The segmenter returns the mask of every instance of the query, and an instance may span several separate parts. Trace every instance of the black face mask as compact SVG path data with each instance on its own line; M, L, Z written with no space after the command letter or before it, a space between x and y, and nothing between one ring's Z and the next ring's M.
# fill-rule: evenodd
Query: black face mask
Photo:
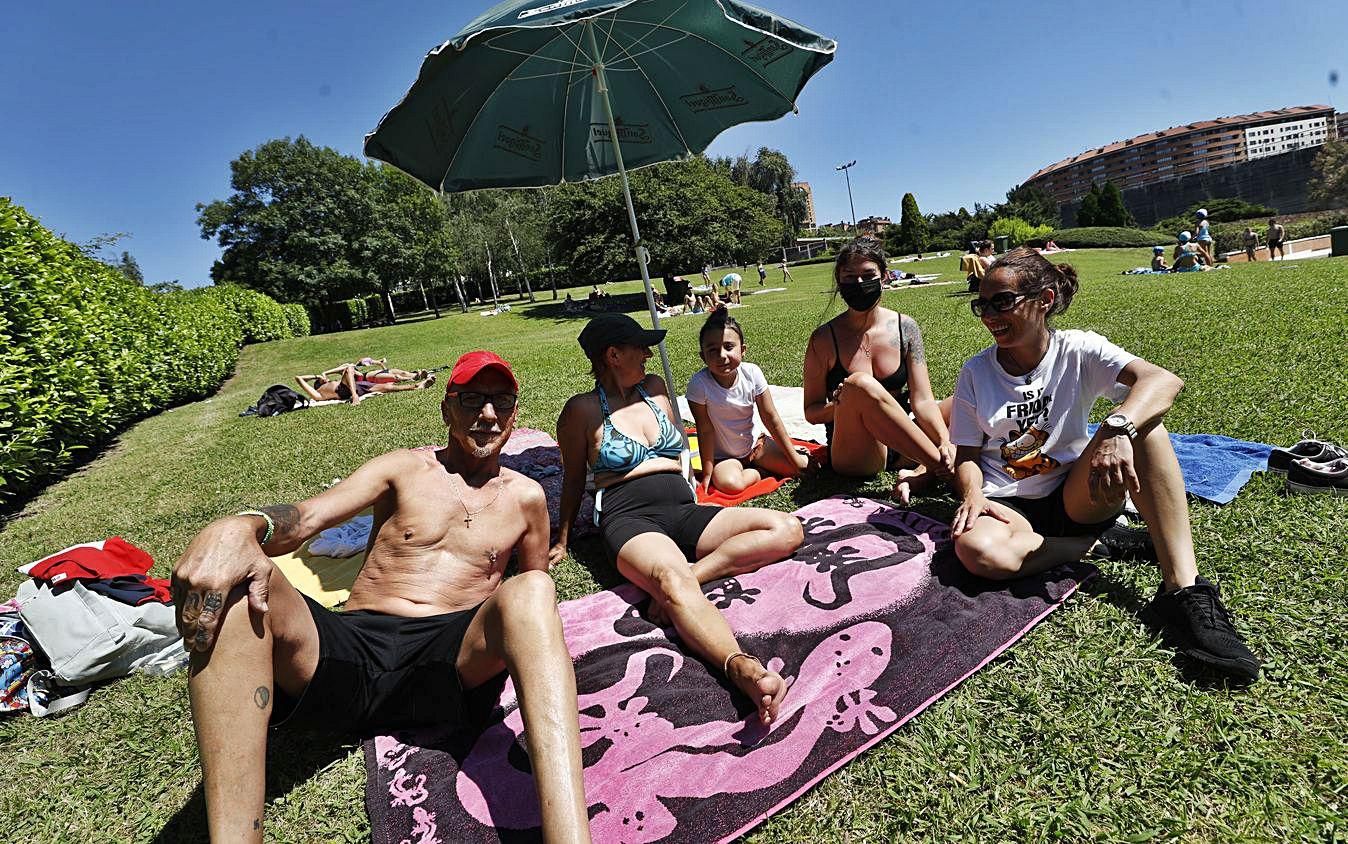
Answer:
M851 284L839 285L839 294L850 309L862 312L868 311L874 307L880 299L882 291L882 279L878 277L873 279L860 279L855 283Z

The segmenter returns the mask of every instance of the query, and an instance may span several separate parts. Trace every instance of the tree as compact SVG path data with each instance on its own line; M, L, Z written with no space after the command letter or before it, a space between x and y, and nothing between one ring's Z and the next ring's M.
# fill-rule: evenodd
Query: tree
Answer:
M631 188L643 239L651 254L650 272L654 276L690 271L709 262L753 262L780 243L784 227L769 196L733 182L722 168L701 157L641 169L631 174ZM568 255L572 275L590 282L629 279L638 275L619 179L602 179L586 183L561 185L549 199L547 237L557 255Z
M901 199L901 218L897 236L892 239L894 252L906 254L910 252L921 253L926 248L929 237L928 221L921 214L914 195L906 192Z
M370 258L374 246L369 240L377 222L374 165L365 165L330 148L316 146L303 137L269 141L231 162L231 186L234 192L228 199L196 205L203 239L215 238L225 252L210 272L216 283L232 282L268 294L279 301L317 304L376 292L381 288Z
M776 215L783 223L782 245L792 245L799 233L808 213L808 201L804 190L795 186L796 172L783 152L766 147L760 147L752 160L745 154L734 158L722 157L707 160L713 170L736 184L753 189L773 199Z
M1348 206L1348 139L1332 139L1324 143L1312 163L1313 174L1308 185L1308 194L1311 202L1320 208L1339 208Z
M1005 204L998 208L998 217L1018 217L1033 226L1058 226L1060 222L1058 204L1047 193L1037 186L1018 185L1007 192Z
M144 284L144 276L138 264L132 255L127 251L122 251L120 260L112 266L129 279L139 284Z
M1099 220L1095 225L1119 227L1136 227L1136 220L1125 206L1120 189L1111 181L1106 181L1100 194L1099 205Z
M1081 227L1102 226L1101 199L1099 185L1093 184L1083 199L1076 215L1076 226Z

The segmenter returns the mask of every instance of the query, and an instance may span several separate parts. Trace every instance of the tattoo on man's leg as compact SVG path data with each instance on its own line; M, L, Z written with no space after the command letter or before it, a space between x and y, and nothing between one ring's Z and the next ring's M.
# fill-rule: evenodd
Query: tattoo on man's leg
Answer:
M265 686L260 686L255 689L253 697L255 703L259 709L265 709L269 703L270 695L270 690Z
M215 613L221 608L223 601L223 593L217 592L210 592L206 594L203 605L203 612L208 612Z
M254 818L253 823L253 830L260 830L261 828L260 818Z

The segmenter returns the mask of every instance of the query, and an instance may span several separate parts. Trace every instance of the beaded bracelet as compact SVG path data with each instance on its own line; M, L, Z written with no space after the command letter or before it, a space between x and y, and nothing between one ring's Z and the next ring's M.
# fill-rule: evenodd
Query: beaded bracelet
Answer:
M264 512L257 510L246 510L234 514L237 516L257 516L263 518L266 524L266 530L263 537L260 541L260 545L266 545L273 537L275 530L275 523L271 516Z
M741 651L737 651L727 656L723 666L723 673L728 674L730 664L737 658L748 658L758 663L762 668L762 663L759 658L750 654Z

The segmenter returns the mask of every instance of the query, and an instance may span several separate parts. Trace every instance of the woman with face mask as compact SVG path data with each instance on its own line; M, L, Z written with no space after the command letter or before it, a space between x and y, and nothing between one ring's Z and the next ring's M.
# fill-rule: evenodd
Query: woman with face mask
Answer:
M846 303L848 309L816 329L809 340L804 365L804 410L807 421L827 426L832 469L843 476L872 477L892 464L917 468L902 468L892 494L903 502L934 478L949 478L953 471L955 451L948 434L949 402L936 402L931 389L921 332L913 319L879 305L887 262L881 243L870 238L860 238L845 246L836 259L834 274L837 295Z

